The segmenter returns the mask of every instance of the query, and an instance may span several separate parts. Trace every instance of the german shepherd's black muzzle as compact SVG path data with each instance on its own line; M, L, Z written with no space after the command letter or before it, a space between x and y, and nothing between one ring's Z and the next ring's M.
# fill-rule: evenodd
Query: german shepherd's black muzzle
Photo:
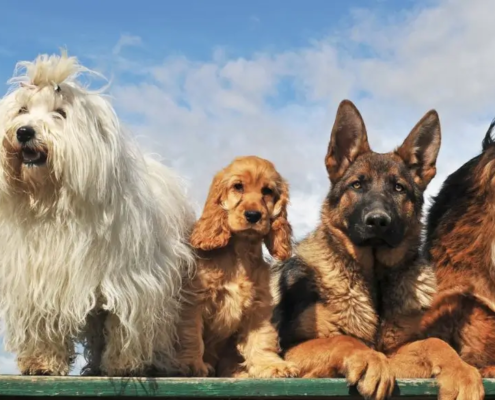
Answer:
M398 246L401 242L403 238L405 229L403 222L399 216L394 203L392 199L388 200L386 194L379 194L375 195L370 193L362 197L364 198L357 204L349 219L349 236L352 242L359 246L382 247L380 246L394 247Z

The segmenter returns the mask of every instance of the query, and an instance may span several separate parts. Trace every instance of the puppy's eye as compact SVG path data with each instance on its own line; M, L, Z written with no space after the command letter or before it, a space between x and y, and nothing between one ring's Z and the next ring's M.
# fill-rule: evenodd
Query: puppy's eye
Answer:
M403 192L405 190L404 186L398 183L396 183L394 188L395 190L395 191L399 192Z
M60 109L57 109L54 111L65 119L66 117L66 113L63 109L59 108Z
M362 186L360 181L356 181L352 183L351 186L352 188L357 189L355 190L361 189Z
M27 113L28 111L27 107L21 107L18 111L19 116L21 114Z
M261 191L263 196L266 196L273 195L273 190L267 187L263 187Z
M242 192L243 190L243 184L241 183L237 183L233 185L233 188L237 191Z

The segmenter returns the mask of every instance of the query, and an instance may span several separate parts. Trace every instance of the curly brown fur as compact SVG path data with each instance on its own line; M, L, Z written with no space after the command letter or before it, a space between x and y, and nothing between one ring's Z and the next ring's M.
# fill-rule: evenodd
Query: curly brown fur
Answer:
M485 377L495 378L495 239L495 143L491 136L495 123L492 123L485 137L481 154L469 161L447 178L433 203L428 217L426 251L435 267L438 284L438 292L434 299L433 305L423 321L423 328L426 335L440 338L450 343L459 353L465 361L480 369Z
M270 289L270 267L263 259L262 250L263 241L273 257L282 261L291 255L291 227L287 219L287 206L289 199L288 185L269 161L253 156L238 158L215 176L201 217L195 226L191 238L191 245L198 250L198 263L196 276L186 284L181 326L179 332L180 345L178 353L180 374L188 376L205 376L214 374L216 369L219 376L286 377L298 375L298 371L294 364L284 361L278 354L279 350L277 329L271 322L273 310L273 301ZM216 368L222 354L223 367Z
M393 152L382 154L371 152L365 126L360 113L350 101L343 101L338 110L325 162L332 187L322 206L320 225L296 247L294 257L280 264L274 275L279 280L280 300L275 313L275 321L279 326L282 345L286 359L300 365L302 377L324 377L345 376L350 383L356 384L362 396L383 399L392 393L394 377L438 377L442 399L460 399L459 393L471 395L473 399L483 392L482 380L476 370L463 362L448 344L436 339L417 342L421 318L431 302L435 289L434 271L419 255L423 193L436 171L435 164L440 145L440 124L436 111L429 111L412 130L401 146ZM458 379L460 373L465 379Z

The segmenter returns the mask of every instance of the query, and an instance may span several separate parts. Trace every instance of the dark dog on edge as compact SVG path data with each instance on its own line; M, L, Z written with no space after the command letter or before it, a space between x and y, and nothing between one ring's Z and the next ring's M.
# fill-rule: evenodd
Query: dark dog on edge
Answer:
M495 379L495 141L493 136L494 120L488 130L482 144L482 152L462 166L447 178L435 199L429 213L427 226L426 253L435 268L438 285L438 292L434 298L433 304L423 321L423 328L427 336L437 337L446 341L459 353L463 360L479 369L483 377Z
M437 338L418 340L421 318L430 305L435 289L434 271L420 258L421 220L424 190L436 173L436 161L441 141L440 124L437 113L432 110L419 121L399 148L387 154L374 153L370 148L364 122L358 110L350 101L344 100L338 109L325 162L332 187L322 206L320 223L316 229L297 245L294 257L274 267L274 278L278 284L278 303L273 322L278 325L284 357L300 367L302 377L330 377L343 376L367 398L383 399L391 395L395 378L438 378L441 399L480 399L484 396L482 381L478 371L464 362L448 344Z

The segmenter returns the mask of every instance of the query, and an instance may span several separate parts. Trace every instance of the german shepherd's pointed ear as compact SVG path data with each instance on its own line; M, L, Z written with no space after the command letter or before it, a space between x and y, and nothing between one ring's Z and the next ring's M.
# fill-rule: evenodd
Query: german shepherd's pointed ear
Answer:
M193 230L190 237L190 243L193 248L208 251L224 247L228 244L231 234L228 224L228 215L222 204L222 197L225 191L224 182L224 172L222 171L216 174L210 187L208 196L201 216L194 226Z
M489 147L495 143L495 137L493 136L494 132L493 132L495 125L495 118L494 118L491 123L485 136L482 143L482 151L486 151Z
M441 131L440 122L438 114L435 110L429 110L412 130L401 146L395 152L401 157L412 172L415 183L424 191L436 174L436 162L441 143Z
M325 161L326 167L332 185L342 177L349 166L360 155L371 151L364 122L356 106L350 100L343 100L340 104L337 112Z

